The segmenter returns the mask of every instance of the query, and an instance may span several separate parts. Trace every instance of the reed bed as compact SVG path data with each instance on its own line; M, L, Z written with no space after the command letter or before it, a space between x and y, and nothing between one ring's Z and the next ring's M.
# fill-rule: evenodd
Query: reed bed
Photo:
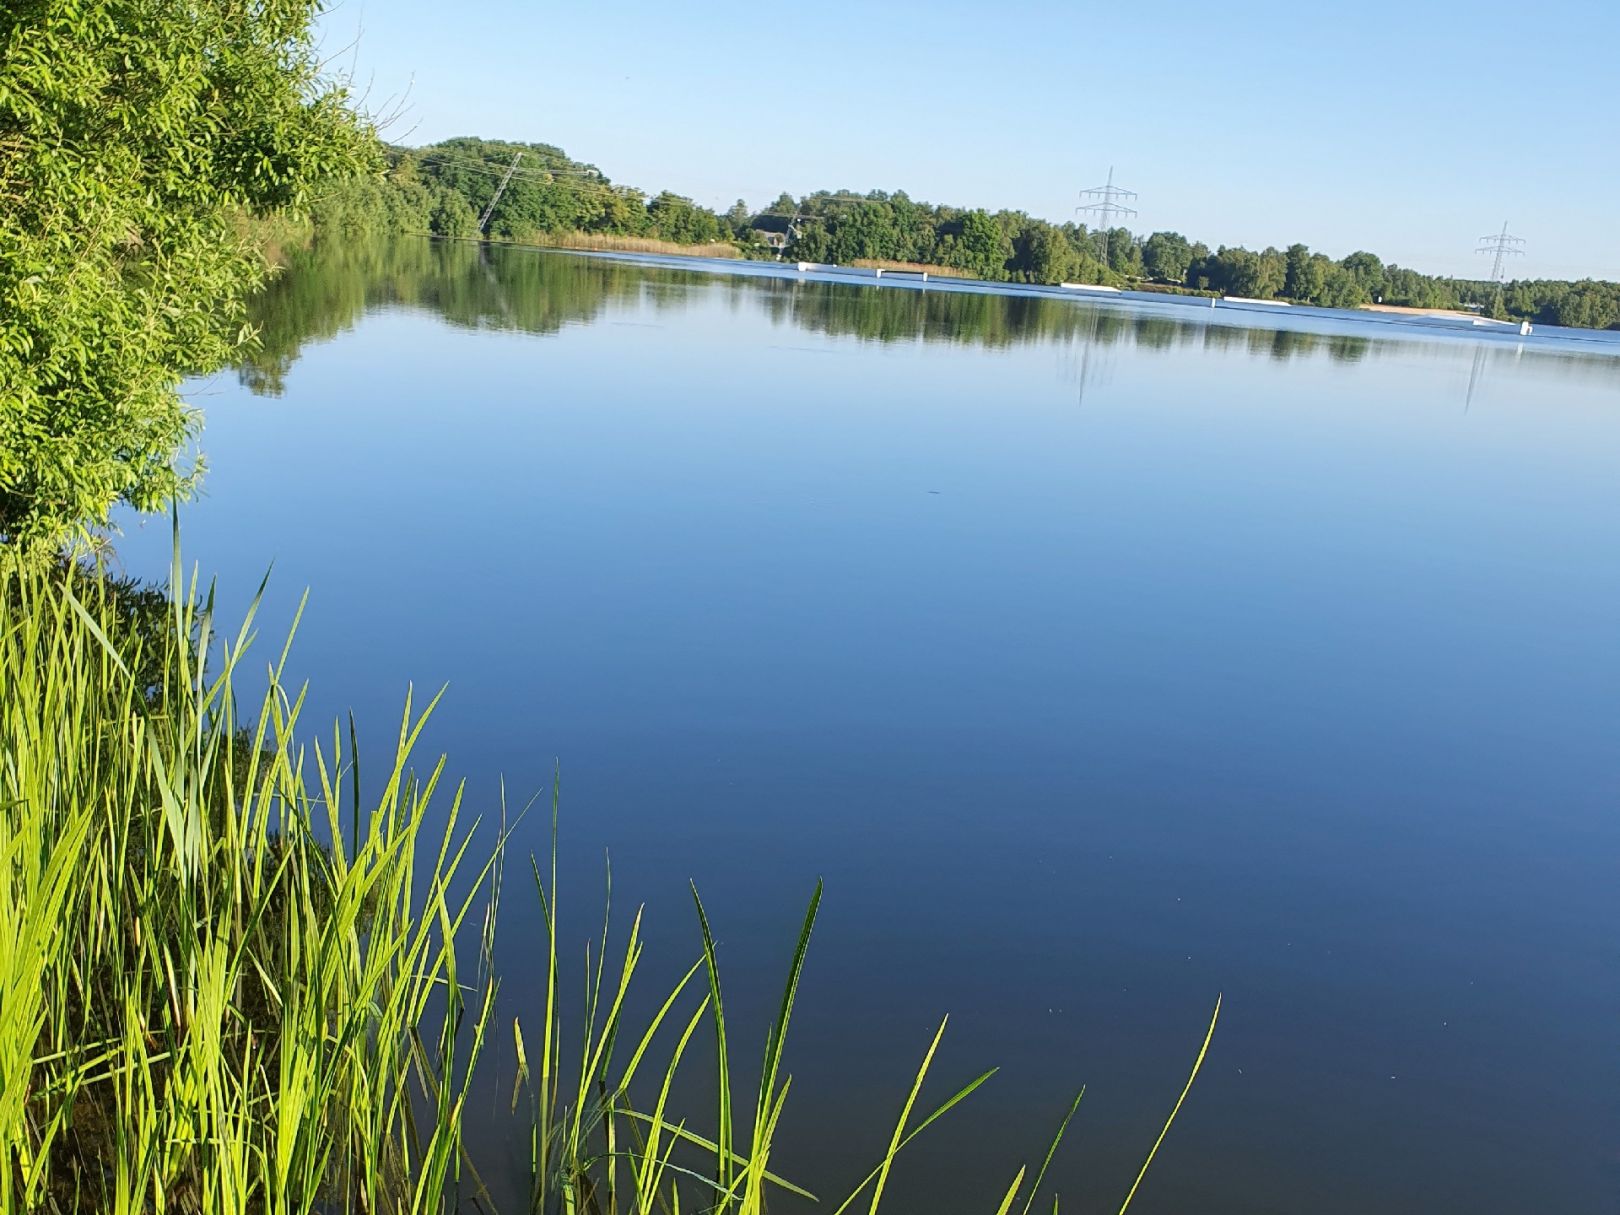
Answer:
M212 591L182 574L178 550L167 595L71 567L46 568L0 556L0 1101L0 1212L363 1215L493 1209L460 1131L477 1064L495 1040L492 951L510 833L504 826L477 852L459 788L446 788L442 758L418 774L411 755L428 714L407 698L390 760L361 780L354 723L319 742L305 737L302 688L287 677L288 642L272 655L251 715L237 705L258 603L232 634L218 632ZM753 1092L736 1092L717 950L696 888L694 961L649 1017L632 1024L626 1012L643 948L640 912L609 962L609 915L587 960L582 1020L566 1026L563 1009L581 1007L559 979L556 787L552 788L550 857L527 864L543 914L546 1000L511 1021L513 1127L529 1146L526 1209L536 1215L761 1215L779 1193L812 1196L770 1167L789 1086L784 1049L822 892L816 887L793 947ZM930 1107L920 1100L946 1023L941 1021L867 1179L828 1211L877 1213L899 1152L993 1075L987 1070ZM713 1036L716 1104L703 1132L671 1103L683 1057L699 1033ZM1032 1210L1078 1096L1032 1178L1020 1167L995 1215ZM1165 1126L1168 1132L1208 1050L1215 1019Z
M211 596L175 571L176 594L133 607L108 579L14 566L0 573L0 931L0 1177L0 1211L126 1212L439 1211L461 1180L458 1129L468 1078L485 1041L496 987L486 965L493 912L494 857L469 874L459 792L440 796L441 764L419 778L407 766L422 720L407 703L393 763L364 803L351 742L300 743L302 692L284 681L285 647L273 662L256 717L241 722L233 686L252 634L252 614L233 637L215 639Z
M645 237L574 231L570 232L535 232L518 242L542 247L592 251L631 252L709 258L738 258L740 254L737 246L728 242L713 242L701 244L687 244Z

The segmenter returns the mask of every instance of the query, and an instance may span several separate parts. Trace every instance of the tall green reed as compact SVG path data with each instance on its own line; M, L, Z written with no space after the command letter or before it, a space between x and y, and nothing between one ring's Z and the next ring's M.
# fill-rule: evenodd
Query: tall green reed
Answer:
M177 550L168 596L138 594L114 579L0 561L0 1174L0 1212L371 1213L487 1209L493 1204L460 1140L474 1069L491 1042L496 986L492 958L507 831L474 859L459 788L442 793L443 759L419 776L409 762L433 704L417 714L409 698L376 792L365 794L353 722L323 743L300 742L305 691L286 677L290 638L268 664L254 714L238 709L259 598L233 636L217 636L212 590L182 573ZM695 960L633 1023L631 988L644 954L641 911L610 960L611 880L598 942L587 948L580 1024L567 1028L558 935L557 785L552 785L550 858L530 863L542 917L546 996L528 1030L514 1017L512 1113L527 1098L530 1211L542 1215L763 1215L776 1195L814 1196L770 1167L789 1090L785 1047L823 890L816 885L797 935L752 1094L737 1094L716 942L695 886ZM921 1115L923 1091L947 1023L940 1021L873 1169L831 1212L880 1210L899 1153L993 1076L985 1070ZM714 1038L712 1138L675 1113L678 1071L704 1025ZM1075 1097L1028 1188L1020 1167L996 1214L1029 1213L1080 1101ZM1215 1016L1186 1084L1119 1210L1126 1212L1203 1064Z
M393 755L375 794L362 802L353 741L299 742L304 690L286 682L287 647L269 664L256 714L241 717L236 694L253 635L254 609L233 637L216 637L212 591L182 576L177 559L166 609L137 628L107 579L8 563L0 572L0 970L0 1211L222 1212L438 1212L464 1180L458 1132L471 1071L486 1042L496 985L482 960L468 972L457 939L480 903L493 912L494 860L470 863L459 790L441 794L442 761L421 777L409 765L425 717L407 701Z
M525 1039L520 1022L513 1022L518 1068L511 1099L514 1112L527 1090L530 1110L530 1215L678 1215L683 1207L713 1215L764 1215L774 1191L817 1202L816 1195L773 1172L770 1165L792 1078L783 1071L785 1047L805 960L823 894L821 882L814 887L790 960L782 995L769 1026L751 1111L741 1122L716 943L696 885L692 889L700 949L698 958L660 999L623 1067L612 1066L615 1045L624 1029L628 992L642 956L642 911L636 911L623 952L609 969L607 916L594 954L587 948L583 1021L563 1079L564 1036L557 924L557 785L553 782L549 884L536 861L532 865L545 933L546 995L538 1045ZM923 1115L914 1117L949 1018L942 1019L924 1053L887 1144L869 1173L831 1212L842 1215L864 1203L867 1215L877 1215L901 1150L996 1075L995 1067L976 1075ZM714 1037L715 1134L709 1139L670 1112L670 1096L692 1038L706 1020ZM1219 998L1184 1087L1117 1211L1126 1215L1203 1066L1220 1013ZM1008 1215L1021 1195L1028 1215L1083 1095L1083 1088L1066 1111L1027 1190L1026 1168L1020 1167L995 1214ZM672 1017L679 1031L642 1086L637 1085L658 1032ZM700 970L706 981L688 995ZM685 998L690 1014L675 1012Z

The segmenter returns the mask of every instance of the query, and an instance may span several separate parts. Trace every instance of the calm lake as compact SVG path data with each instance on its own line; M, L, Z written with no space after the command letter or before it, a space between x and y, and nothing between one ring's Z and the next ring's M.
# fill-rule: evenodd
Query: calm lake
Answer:
M1612 1210L1620 1169L1616 862L1620 841L1620 358L1595 344L1475 337L1331 319L804 281L421 241L306 256L260 301L266 351L253 367L193 385L209 468L203 497L182 512L187 559L219 577L229 618L274 563L260 661L311 589L292 668L311 679L310 724L355 710L364 742L387 745L407 691L448 691L423 744L468 781L470 811L497 816L500 777L518 807L561 769L566 951L577 958L600 915L606 849L620 930L647 903L647 996L698 956L690 877L715 923L735 1049L756 1058L814 880L827 883L787 1057L795 1078L773 1167L835 1201L878 1157L940 1015L952 1015L930 1089L936 1101L991 1064L1001 1073L901 1156L885 1210L990 1214L1020 1162L1034 1167L1079 1085L1087 1092L1052 1172L1066 1211L1115 1211L1187 1075L1218 993L1225 999L1209 1061L1132 1210L1140 1212L1481 1215ZM517 863L502 905L502 1050L513 1013L536 1021L538 911ZM470 1116L497 1188L526 1150L503 1136L511 1063L502 1055L488 1101ZM118 553L131 573L162 576L171 542L163 520L126 522ZM546 848L545 806L519 828L522 850ZM690 1125L711 1130L713 1108L695 1099Z

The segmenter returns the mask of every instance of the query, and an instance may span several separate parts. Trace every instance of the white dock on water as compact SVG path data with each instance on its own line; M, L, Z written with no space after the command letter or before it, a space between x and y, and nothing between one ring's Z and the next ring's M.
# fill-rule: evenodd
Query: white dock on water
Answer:
M800 261L795 264L800 273L814 272L880 279L886 275L892 278L901 278L917 281L929 281L928 271L875 267L858 267Z

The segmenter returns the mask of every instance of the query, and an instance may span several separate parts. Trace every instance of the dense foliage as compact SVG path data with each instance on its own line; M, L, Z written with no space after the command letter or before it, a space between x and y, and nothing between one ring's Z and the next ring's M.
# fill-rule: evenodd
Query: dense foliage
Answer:
M389 179L349 182L327 191L316 203L315 218L322 229L351 235L380 230L428 232L447 237L479 236L478 221L505 178L507 183L489 219L485 234L496 239L534 243L551 234L600 233L656 239L684 245L707 244L736 236L736 230L711 211L667 190L650 197L633 188L613 184L596 167L570 159L562 150L550 145L458 138L420 149L391 149Z
M308 33L318 0L204 0L183 6L147 0L7 0L0 13L0 539L53 546L81 527L103 521L116 501L155 507L185 488L189 477L176 460L193 424L175 389L183 373L218 365L249 335L240 328L242 299L262 277L263 261L240 227L242 215L299 206L313 180L363 167L374 154L375 138L321 74Z
M747 255L846 265L863 262L934 266L986 281L1134 285L1351 308L1370 303L1468 310L1550 324L1603 328L1620 326L1620 285L1601 281L1495 283L1424 275L1360 250L1336 261L1301 244L1256 251L1227 245L1214 249L1169 230L1141 236L1122 228L1095 231L1076 223L1055 224L1022 212L956 208L915 201L904 193L823 191L796 199L786 193L757 213L740 200L722 216L666 191L652 197L610 181L595 166L571 159L557 147L462 138L418 149L391 149L392 172L386 182L367 180L329 194L317 216L324 227L353 235L366 231L414 231L454 237L477 236L479 219L517 153L524 153L490 217L486 234L497 239L546 244L585 234L611 234L693 246L729 240Z

